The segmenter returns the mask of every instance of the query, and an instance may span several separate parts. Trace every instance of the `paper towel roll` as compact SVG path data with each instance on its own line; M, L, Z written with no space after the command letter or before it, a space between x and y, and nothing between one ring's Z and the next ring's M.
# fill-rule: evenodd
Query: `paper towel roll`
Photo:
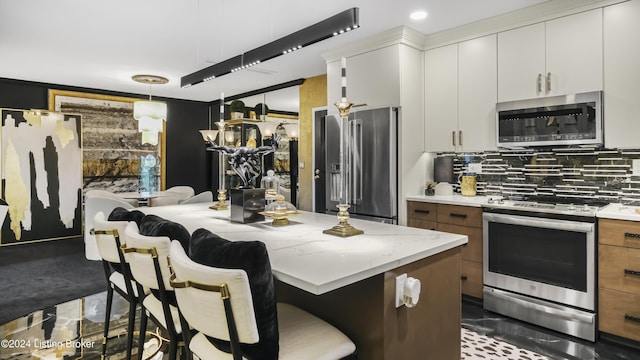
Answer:
M421 289L421 284L420 280L410 277L408 277L404 284L403 289L403 294L405 305L409 308L414 307L418 303L420 295Z

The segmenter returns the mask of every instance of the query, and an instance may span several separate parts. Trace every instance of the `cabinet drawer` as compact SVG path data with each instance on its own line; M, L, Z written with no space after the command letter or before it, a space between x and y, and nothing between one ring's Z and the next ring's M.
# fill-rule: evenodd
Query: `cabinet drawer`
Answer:
M483 295L483 270L482 265L483 264L471 261L463 260L461 262L461 290L463 294L482 299Z
M606 245L599 245L599 286L603 288L612 289L640 295L640 249Z
M437 204L424 202L408 202L408 213L407 215L409 219L413 219L427 221L437 221Z
M598 225L599 239L599 243L603 244L632 247L640 249L640 222L620 220L604 219L599 219Z
M430 230L436 230L437 228L437 223L434 221L430 221L413 219L409 219L408 221L408 225L409 227L413 227L425 229Z
M637 341L640 341L640 295L635 295L613 290L605 289L599 289L599 330L608 333Z
M477 227L482 227L482 208L476 207L438 204L437 211L437 221L440 225L444 223L457 225Z
M438 224L437 231L466 235L468 236L468 243L462 247L461 255L463 260L468 260L483 263L483 235L482 228L470 227L458 225L446 224Z

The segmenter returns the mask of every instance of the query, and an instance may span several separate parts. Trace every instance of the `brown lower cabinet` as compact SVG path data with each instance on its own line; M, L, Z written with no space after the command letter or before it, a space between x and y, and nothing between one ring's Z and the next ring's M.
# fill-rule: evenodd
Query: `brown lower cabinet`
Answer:
M634 294L603 288L599 288L599 331L612 334L637 341L640 341L640 294Z
M599 330L603 332L634 340L640 342L640 223L632 221L605 219L599 219L598 224L599 235L598 272L599 287L598 291L599 301L598 309L599 323Z
M413 201L408 201L408 226L459 234L468 235L468 243L462 247L461 282L462 293L482 300L483 294L483 276L482 209L478 207L442 204Z

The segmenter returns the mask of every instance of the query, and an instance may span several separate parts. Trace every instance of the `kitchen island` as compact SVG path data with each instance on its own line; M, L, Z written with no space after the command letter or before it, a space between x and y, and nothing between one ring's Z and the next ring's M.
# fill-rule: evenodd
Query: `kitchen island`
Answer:
M461 315L460 284L460 246L467 242L467 236L350 219L354 226L365 231L364 235L342 238L321 233L337 223L336 216L305 212L291 218L291 225L274 227L270 221L248 224L233 223L229 221L229 212L208 209L211 203L140 208L145 213L157 215L182 224L191 232L199 228L206 228L229 240L260 240L266 244L275 278L278 301L292 303L330 322L350 336L358 347L358 359L415 359L425 357L444 359L460 359L460 319ZM419 303L413 308L395 307L395 278L404 273L421 281L422 287Z

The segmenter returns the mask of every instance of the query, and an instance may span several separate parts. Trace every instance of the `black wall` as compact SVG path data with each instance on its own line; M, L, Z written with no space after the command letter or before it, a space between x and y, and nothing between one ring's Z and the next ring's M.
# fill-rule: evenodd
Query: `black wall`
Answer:
M193 187L197 193L208 189L207 184L207 167L205 162L206 156L202 139L198 130L208 128L208 103L159 97L153 97L155 99L167 102L168 111L166 129L166 188L178 185L188 185ZM48 89L75 91L117 96L135 97L145 99L146 95L115 92L96 89L72 87L68 86L24 81L0 78L0 108L25 109L48 109Z

